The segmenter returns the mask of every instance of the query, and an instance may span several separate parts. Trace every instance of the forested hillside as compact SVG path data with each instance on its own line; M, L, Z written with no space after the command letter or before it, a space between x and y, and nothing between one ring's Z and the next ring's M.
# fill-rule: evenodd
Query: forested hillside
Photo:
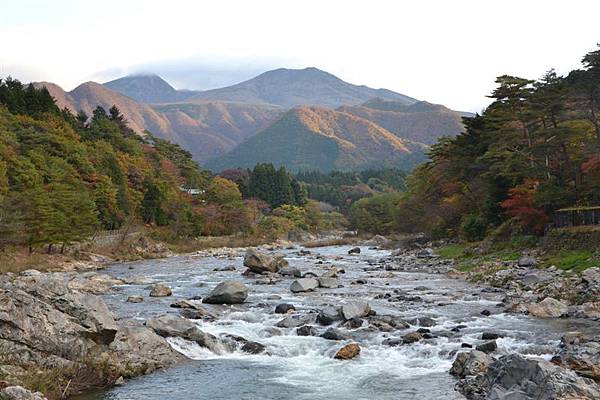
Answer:
M74 116L68 109L60 110L47 90L29 85L25 87L19 82L10 78L0 82L0 248L5 249L9 246L27 246L31 251L44 245L50 253L55 245L63 246L88 238L98 230L112 230L137 223L161 230L164 237L178 238L205 235L220 235L242 232L256 234L270 232L274 225L291 228L295 225L287 216L286 209L264 221L263 212L287 205L299 208L306 203L305 193L286 170L277 171L276 177L285 185L263 187L257 182L251 182L251 191L245 200L237 184L222 177L215 177L200 169L189 153L177 145L154 137L149 132L144 139L132 131L118 108L112 107L108 112L98 106L90 117L82 112ZM272 183L272 176L267 173L260 179ZM259 199L271 204L264 206ZM275 195L269 190L279 190Z
M507 75L496 78L497 87L490 95L494 102L480 115L465 119L466 131L454 138L444 138L434 145L429 155L430 161L418 167L408 180L408 192L404 197L394 199L394 229L408 231L425 231L436 236L452 236L461 235L471 240L478 240L489 234L509 236L517 233L542 234L549 223L554 212L563 207L600 205L600 49L584 55L582 69L572 71L566 76L558 76L552 69L537 81ZM368 229L370 220L366 219L354 223Z

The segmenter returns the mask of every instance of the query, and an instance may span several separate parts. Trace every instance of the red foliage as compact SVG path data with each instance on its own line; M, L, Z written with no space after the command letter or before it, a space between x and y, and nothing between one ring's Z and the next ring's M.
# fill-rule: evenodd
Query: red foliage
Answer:
M595 155L591 157L585 162L581 165L581 169L583 173L588 174L596 174L600 173L600 153L599 155Z
M506 211L510 215L518 220L525 229L533 233L538 234L543 233L544 228L549 219L543 210L535 207L535 198L538 182L533 180L527 180L522 184L513 188L509 189L509 198L505 200L500 204Z

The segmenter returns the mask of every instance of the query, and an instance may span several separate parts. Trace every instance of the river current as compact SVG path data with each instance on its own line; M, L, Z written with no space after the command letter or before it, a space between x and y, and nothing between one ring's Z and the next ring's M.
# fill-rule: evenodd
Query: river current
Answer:
M345 399L377 400L398 399L462 399L454 389L455 379L448 373L456 352L461 350L461 343L480 344L483 331L501 334L495 356L514 352L548 358L556 348L563 333L574 330L589 330L588 322L570 319L544 320L504 312L498 305L503 295L441 274L389 271L377 267L391 252L361 247L361 255L348 255L348 245L309 249L311 254L299 256L298 248L283 251L291 266L320 275L333 265L346 271L339 278L340 288L293 294L289 289L293 278L286 278L274 284L257 284L257 277L243 277L243 252L235 257L213 257L185 255L163 259L111 265L105 272L111 276L140 283L121 286L103 297L118 318L145 320L152 316L180 311L169 306L176 300L206 295L220 282L231 279L241 281L251 289L247 302L238 306L205 306L218 317L214 322L196 321L202 330L218 336L224 334L238 335L266 346L265 354L254 355L238 352L217 355L193 343L175 338L168 339L173 348L191 359L167 370L130 380L110 390L81 397L86 400L106 400L263 399L326 400ZM367 323L356 329L344 329L352 340L334 341L315 336L297 336L296 329L274 327L284 316L274 313L275 305L282 303L293 303L298 313L307 313L328 306L338 306L354 300L368 301L377 315L396 315L408 321L429 316L436 324L428 327L433 338L394 347L384 344L385 339L400 337L419 328L418 324L396 332L382 332L367 328ZM333 355L348 342L358 342L362 349L359 357L349 361L334 360ZM148 297L148 284L163 283L174 289L171 297ZM395 293L404 293L408 301L391 301L383 296ZM144 295L143 303L127 303L126 298L132 295ZM314 324L320 333L327 328ZM483 309L492 312L489 316L482 315ZM233 270L220 270L233 266Z

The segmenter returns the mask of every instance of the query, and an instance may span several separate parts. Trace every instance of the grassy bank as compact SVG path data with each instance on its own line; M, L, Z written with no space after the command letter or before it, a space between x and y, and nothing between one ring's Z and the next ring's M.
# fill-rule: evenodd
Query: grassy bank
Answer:
M451 259L455 260L458 270L465 272L471 271L486 262L496 261L501 262L513 262L518 260L524 251L533 250L529 248L512 247L507 243L502 243L498 246L485 252L477 252L480 243L460 243L443 246L436 249L436 253L443 259ZM552 266L567 271L580 272L592 267L600 267L600 251L584 250L543 250L539 248L533 248L540 254L538 268L547 268Z

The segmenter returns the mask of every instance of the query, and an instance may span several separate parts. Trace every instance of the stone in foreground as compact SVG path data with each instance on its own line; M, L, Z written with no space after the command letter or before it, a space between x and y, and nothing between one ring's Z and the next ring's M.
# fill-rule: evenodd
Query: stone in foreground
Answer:
M356 357L360 354L361 349L359 345L355 343L351 343L343 347L336 353L334 358L336 359L343 360L348 360L352 359Z
M545 360L528 359L518 354L511 354L502 357L490 365L486 372L473 378L467 378L460 381L457 386L458 390L469 399L488 399L492 400L511 399L600 399L600 391L597 386L592 380L580 377L575 372L556 366Z
M216 286L207 297L203 299L203 302L209 304L239 304L244 302L248 296L248 288L242 283L235 281L224 281Z

